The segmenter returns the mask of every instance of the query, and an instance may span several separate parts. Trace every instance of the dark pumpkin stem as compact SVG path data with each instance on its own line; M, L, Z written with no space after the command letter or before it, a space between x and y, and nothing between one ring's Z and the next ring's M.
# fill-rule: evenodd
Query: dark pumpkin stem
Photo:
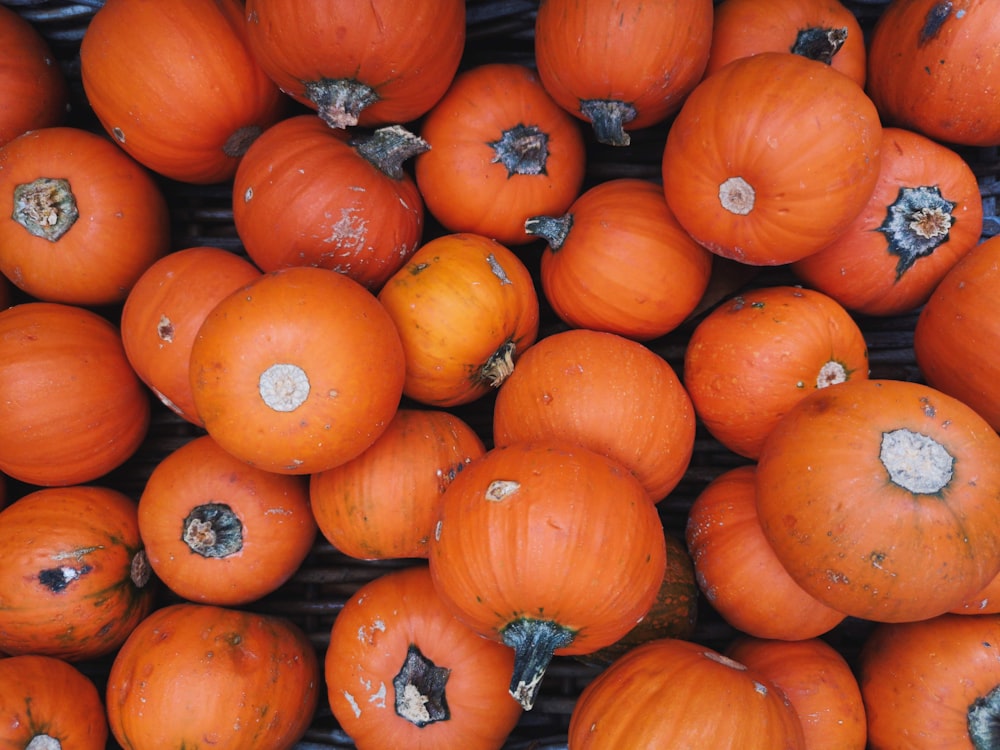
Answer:
M430 149L430 145L418 136L399 125L392 125L375 130L369 134L352 139L351 144L359 154L388 177L399 180L404 176L403 165L406 160Z
M395 695L395 710L397 715L420 728L432 723L450 719L450 712L446 700L445 687L450 675L450 669L437 666L422 653L417 646L410 644L402 667L393 680Z
M222 503L207 503L196 506L183 521L182 532L182 540L193 552L208 558L223 558L242 550L243 523L231 507Z
M524 618L510 622L502 632L502 643L514 649L514 668L509 690L510 694L528 711L533 707L542 678L551 661L556 650L568 646L574 640L575 632L553 621Z
M536 126L528 126L520 124L502 132L501 139L488 143L494 151L493 163L500 163L506 168L508 177L519 175L533 175L544 174L549 154L548 147L548 135Z
M795 42L790 50L792 53L830 65L834 57L841 48L847 39L848 31L846 27L834 28L811 27L799 31Z
M514 357L516 350L516 345L514 341L508 340L493 353L477 374L479 382L486 383L495 388L499 387L514 370Z
M561 217L539 216L528 218L525 223L525 233L543 238L552 250L558 250L562 247L573 224L573 215L568 213Z
M232 158L239 158L243 156L252 144L261 134L263 130L259 125L249 125L237 129L228 137L222 148L225 155Z
M79 216L76 199L67 180L41 177L31 182L17 185L14 190L14 206L12 218L33 236L56 242L73 226Z
M1000 747L1000 685L996 685L989 693L976 699L969 708L968 715L968 731L974 750L989 750Z
M630 137L623 126L636 118L637 112L633 106L625 102L614 100L598 100L580 100L580 111L586 119L590 121L596 138L600 143L613 146L628 146L630 142Z
M318 81L310 81L305 84L305 97L314 104L321 119L331 127L343 129L357 125L361 111L379 100L377 93L370 87L358 81L349 79L322 79Z
M898 281L920 258L930 255L950 238L950 230L955 221L954 212L956 204L945 199L937 186L901 187L896 199L888 208L886 217L877 230L882 233L888 244L887 253L897 256L896 277Z

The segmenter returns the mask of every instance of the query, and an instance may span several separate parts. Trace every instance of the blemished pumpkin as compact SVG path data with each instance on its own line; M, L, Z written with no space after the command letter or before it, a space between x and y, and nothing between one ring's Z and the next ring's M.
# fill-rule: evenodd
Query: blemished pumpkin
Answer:
M926 619L948 611L991 581L1000 570L1000 436L968 405L929 386L899 379L854 380L810 394L785 415L765 441L757 467L757 508L764 531L780 561L796 581L817 599L848 615L878 622L896 622Z
M0 548L0 653L47 655L74 662L99 658L113 652L152 608L154 587L138 528L136 504L131 498L109 487L76 485L71 487L45 488L30 492L0 511L0 535L6 541Z
M598 142L614 146L629 146L630 131L659 124L676 112L687 93L701 80L708 59L713 21L712 0L683 0L649 3L638 0L600 0L582 3L571 0L544 0L539 6L534 29L534 54L539 76L546 90L562 108L590 125Z
M140 275L170 249L170 218L165 196L146 170L104 137L76 127L51 127L31 131L5 144L0 153L0 271L16 286L37 300L89 306L121 304Z
M856 82L821 62L785 52L764 52L737 59L701 81L686 99L668 132L662 160L662 175L666 200L679 222L695 239L717 255L751 265L769 266L793 262L820 250L847 229L868 202L877 182L881 153L882 127L874 104Z
M509 692L526 710L531 709L552 656L585 654L612 644L634 627L654 602L665 572L666 552L663 527L654 504L638 480L618 462L572 443L549 440L494 448L467 466L448 487L430 548L429 567L435 588L450 611L471 629L514 650L514 665Z
M410 0L373 3L361 0L340 0L335 3L303 3L296 0L246 0L246 35L254 58L283 91L310 108L330 127L375 126L410 122L425 114L443 95L457 72L466 37L466 17L464 0Z
M386 573L366 584L346 601L333 623L325 661L325 677L330 706L335 718L360 750L461 748L465 750L500 750L521 716L521 706L507 695L506 684L513 667L513 652L500 643L480 637L454 617L436 592L426 564Z
M955 607L948 611L958 614L979 615L1000 613L1000 573L983 588L969 595Z
M238 0L172 0L168 2L134 2L130 0L106 0L89 21L80 46L80 76L89 105L110 137L131 156L152 170L171 179L196 184L223 182L233 177L239 161L249 144L284 114L287 99L256 62L247 45L244 29L244 4Z
M322 681L318 655L302 628L282 617L183 601L157 609L138 625L114 657L107 679L106 706L111 733L122 747L141 750L206 746L206 738L219 747L237 747L249 750L290 750L303 736L314 716Z
M203 320L191 348L190 374L195 408L207 431L226 451L259 468L280 473L307 474L325 470L357 457L385 430L400 402L405 374L404 352L393 320L370 292L353 279L331 270L313 267L290 267L263 275L222 299Z

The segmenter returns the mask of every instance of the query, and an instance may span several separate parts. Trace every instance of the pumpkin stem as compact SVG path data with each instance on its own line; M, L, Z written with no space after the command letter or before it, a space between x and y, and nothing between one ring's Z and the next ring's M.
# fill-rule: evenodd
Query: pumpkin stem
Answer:
M968 731L974 750L987 750L1000 747L1000 685L996 685L989 693L976 699L968 709Z
M513 340L508 340L499 348L490 357L477 374L479 382L484 382L495 388L499 387L514 370L514 355L517 347Z
M840 362L836 360L830 360L821 367L817 376L816 385L818 389L841 383L848 380L850 374L846 367Z
M544 174L548 156L548 135L536 126L527 126L520 124L502 132L501 138L488 144L495 152L492 163L501 163L507 170L508 177L519 175L533 175Z
M67 180L41 177L31 182L17 185L14 190L14 207L12 218L32 235L54 242L58 241L73 225L79 216L76 199Z
M755 190L744 178L737 176L726 179L719 187L719 200L724 209L738 215L747 215L752 211L755 204Z
M397 715L420 728L432 723L450 719L450 712L446 703L445 686L450 675L450 669L437 666L423 654L415 645L410 644L403 665L393 680L395 695L395 710Z
M367 135L352 139L351 144L360 155L383 173L391 178L399 180L404 174L402 165L407 159L429 150L430 146L427 142L399 125L392 125L378 129Z
M896 199L888 208L886 217L877 230L883 234L887 241L889 254L897 256L896 275L897 282L921 257L930 255L941 245L948 241L951 227L954 222L953 212L956 204L945 199L937 186L901 187Z
M225 558L242 550L243 525L240 519L230 506L222 503L206 503L194 507L184 520L182 528L182 540L193 552L207 558Z
M527 618L521 618L506 625L501 634L503 643L514 650L514 668L509 690L510 694L528 711L532 708L543 676L556 650L568 646L575 638L575 631L550 620L542 620Z
M130 566L130 577L133 584L137 589L143 588L149 581L152 575L152 570L146 554L144 550L139 550L132 558Z
M954 458L943 445L928 436L903 428L883 433L881 443L880 460L888 472L892 482L915 494L936 494L945 488L952 480Z
M61 750L62 746L59 740L47 734L35 734L23 750Z
M379 98L374 89L358 81L349 79L324 79L306 82L304 89L306 98L315 105L320 118L331 127L343 129L357 125L360 113L365 108L375 103Z
M631 138L624 128L625 124L635 119L637 112L633 106L622 101L614 100L580 100L580 112L591 122L596 139L601 143L614 146L628 146Z
M847 38L848 32L847 27L834 28L810 27L799 31L795 42L790 49L792 53L830 65L836 53L840 50Z
M562 247L573 224L573 215L568 213L561 217L539 216L528 218L525 223L525 233L543 238L552 250L558 250Z
M259 378L258 387L259 394L266 405L277 412L289 412L293 411L305 402L310 392L310 383L304 370L296 365L276 363L262 372Z
M239 158L243 156L249 148L252 143L260 136L264 129L257 125L249 125L237 129L229 136L223 145L222 150L225 155L232 158Z

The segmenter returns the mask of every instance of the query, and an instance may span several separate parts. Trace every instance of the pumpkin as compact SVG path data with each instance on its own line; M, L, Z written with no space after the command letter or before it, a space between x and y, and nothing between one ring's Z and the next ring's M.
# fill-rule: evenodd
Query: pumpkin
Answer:
M312 474L309 483L310 504L320 531L331 544L346 555L360 559L426 558L444 493L451 482L471 462L485 453L484 443L464 420L445 410L400 408L379 438L358 457L332 469Z
M765 441L757 468L757 505L761 523L774 551L793 578L813 596L845 614L878 622L912 621L936 616L958 605L965 597L983 588L1000 570L1000 437L971 407L926 385L903 380L854 380L810 394L785 415Z
M642 344L614 334L584 329L574 329L549 334L527 350L498 392L493 407L492 435L495 446L552 438L568 440L613 459L634 473L654 501L662 501L681 481L693 455L695 442L695 413L689 397L670 363Z
M792 271L805 283L833 297L851 311L869 315L896 315L908 313L923 304L953 265L979 242L983 224L983 205L977 178L968 163L956 152L917 133L897 128L883 129L883 154L878 184L868 204L847 230L822 250L792 264Z
M5 93L0 105L0 147L29 130L57 126L65 120L69 101L69 89L66 77L48 43L38 30L10 7L0 7L0 89Z
M176 603L156 610L136 628L115 656L107 678L106 705L111 733L121 746L138 750L168 747L200 747L204 744L265 750L288 750L303 736L315 713L322 676L316 651L299 626L281 617L195 603Z
M1000 21L992 3L981 0L893 0L881 13L871 35L868 52L868 91L887 124L913 129L935 140L969 146L1000 146L1000 81L997 76L1000 59Z
M372 2L303 3L292 0L246 0L246 34L255 59L283 91L314 110L330 127L372 126L410 122L425 114L442 96L455 75L465 45L465 3L460 0L409 0L405 2Z
M275 124L251 145L236 172L233 189L233 216L235 227L249 257L264 271L299 265L320 266L338 271L375 290L415 251L421 238L424 218L423 202L411 177L403 171L402 162L425 148L424 142L402 127L385 127L372 134L347 139L312 115L300 115Z
M274 473L250 466L223 450L209 435L201 435L175 449L158 462L145 483L138 504L138 523L149 563L157 577L177 595L194 602L231 606L251 603L276 590L295 573L311 549L317 530L309 505L308 484L303 477Z
M280 473L306 474L331 468L358 456L384 431L399 404L404 378L404 354L392 319L371 293L352 279L330 270L312 267L292 267L265 274L222 299L203 320L190 351L190 376L195 408L208 432L227 452L259 468Z
M532 68L516 63L485 63L459 73L444 96L423 119L419 134L430 148L414 160L416 182L429 212L449 232L482 234L508 246L524 245L535 239L524 231L525 220L538 215L562 215L576 198L583 183L586 161L585 143L577 121L551 99Z
M152 606L153 586L149 585L150 571L139 534L135 501L110 487L77 485L38 489L27 494L0 511L0 530L6 543L0 548L0 652L11 654L42 654L76 662L97 658L113 652L147 614Z
M1000 615L985 615L973 617L946 614L912 623L886 623L876 626L863 643L858 662L859 683L866 709L870 750L886 750L903 746L917 750L990 750L1000 745L1000 661L997 651L1000 646Z
M763 266L786 264L815 253L846 230L869 201L879 177L881 126L875 106L856 82L820 62L786 52L764 52L738 59L702 80L686 99L669 130L661 163L666 200L681 225L699 242L718 255L747 264Z
M30 750L105 750L108 730L103 703L95 683L76 667L61 659L42 655L26 654L0 660L0 747Z
M920 312L913 330L913 346L915 359L923 376L930 385L964 402L973 408L996 429L1000 430L1000 397L996 385L1000 364L1000 323L991 312L1000 284L1000 237L992 237L976 246L948 272L935 289Z
M854 379L867 379L869 372L866 340L858 324L839 302L818 291L790 286L774 286L748 290L728 299L697 323L691 334L684 355L684 382L698 415L712 435L731 451L756 460L766 437L783 415L801 399L817 390Z
M247 45L244 29L243 4L240 0L174 0L168 3L126 0L106 0L89 21L80 46L80 75L88 103L107 132L119 146L148 168L173 180L203 184L221 182L231 179L246 148L266 128L282 117L286 99L255 61Z
M539 301L530 272L522 260L509 248L484 236L468 233L440 235L422 245L383 287L377 296L398 330L405 355L404 395L431 407L449 407L473 402L500 386L513 370L517 359L537 340L539 321Z
M685 539L694 565L697 581L706 601L736 630L763 639L800 640L816 637L830 631L845 619L844 614L828 606L806 591L792 578L772 549L762 530L756 506L756 469L752 464L728 469L710 481L696 497L689 511L685 529Z
M732 60L766 51L794 53L826 64L852 79L860 86L865 86L867 53L863 31L857 17L839 0L724 0L715 6L711 48L706 67L706 75L710 75Z
M332 713L359 750L462 748L466 750L499 750L521 716L521 706L506 695L506 681L513 668L513 653L503 645L481 637L453 617L436 592L426 564L384 574L361 587L345 603L333 623L325 663L326 684Z
M53 127L28 132L0 148L0 213L0 270L10 281L35 299L88 306L108 305L122 302L140 275L169 250L170 220L165 198L147 171L103 137L75 127Z
M993 614L1000 613L1000 574L997 574L988 584L978 591L968 596L956 606L949 611L958 614Z
M429 566L436 590L457 618L482 636L501 642L515 651L510 693L526 710L532 708L541 682L553 655L583 655L612 644L631 630L651 607L664 576L666 561L664 531L655 507L639 481L617 462L574 444L550 440L494 448L464 469L446 490L440 516L430 547Z
M729 748L733 750L801 750L806 747L801 724L793 706L775 686L759 672L695 642L669 638L653 641L633 649L613 663L584 688L571 713L568 736L571 750L599 749L634 750L653 747Z
M249 261L233 252L212 246L193 246L172 252L150 265L134 284L122 307L120 321L121 338L128 361L138 376L170 410L200 428L203 424L195 409L189 375L190 352L198 329L211 309L227 295L260 276L260 271Z
M118 329L103 316L76 306L47 302L25 302L0 311L0 421L5 427L0 433L0 470L17 480L42 486L79 484L94 480L120 466L133 455L147 435L151 409L149 395L127 361Z
M687 0L646 4L640 0L609 0L581 3L570 0L545 0L539 4L534 29L534 53L539 76L548 93L566 110L591 125L598 142L614 146L629 146L629 131L659 124L676 112L681 102L702 77L708 59L713 21L712 0Z
M542 237L548 242L541 259L541 283L546 300L560 318L570 326L605 331L644 341L657 338L677 328L697 306L707 288L712 268L712 254L693 240L677 222L666 203L661 186L635 177L606 180L584 192L561 217L543 216L529 218L524 226L529 235Z

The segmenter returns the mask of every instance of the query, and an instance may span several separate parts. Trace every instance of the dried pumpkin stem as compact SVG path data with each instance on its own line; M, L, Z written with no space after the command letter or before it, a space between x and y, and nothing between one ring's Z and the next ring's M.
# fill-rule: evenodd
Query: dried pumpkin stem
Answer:
M575 631L550 620L544 620L529 618L522 618L511 622L501 632L502 643L514 649L514 668L509 690L510 694L528 711L533 707L542 678L556 651L569 645L575 639Z
M747 215L754 209L756 194L751 184L741 177L736 176L726 179L719 187L719 200L724 209L738 215Z
M207 558L225 558L242 550L244 528L240 518L229 505L222 503L205 503L194 507L183 521L182 530L182 541L195 553Z
M623 126L636 118L637 112L631 104L618 100L580 100L580 111L591 124L597 141L606 145L619 146L628 146L630 142L630 137Z
M76 200L68 180L40 177L31 182L17 185L14 190L14 204L12 218L33 236L56 242L73 226L79 216Z
M515 341L508 340L493 353L477 374L477 382L486 383L497 389L514 370L514 357L516 349Z
M573 215L568 213L561 217L541 216L531 217L525 221L525 232L530 235L540 237L545 240L552 250L559 250L564 243L573 224Z
M830 65L834 57L848 38L848 31L847 27L834 28L810 27L799 31L795 42L790 49L792 53Z
M24 750L61 750L62 746L59 740L47 734L36 734L25 747Z
M880 460L887 471L892 482L901 487L915 494L935 494L941 491L951 482L953 475L954 458L943 445L928 436L903 428L883 433L881 443Z
M321 119L331 127L343 129L357 125L361 112L379 100L377 93L367 85L353 79L324 79L305 83L305 97L314 104Z
M974 750L989 750L1000 746L1000 683L984 696L978 697L971 705L968 712L968 731Z
M897 257L896 274L897 281L921 258L932 254L940 246L949 240L951 228L955 222L954 213L956 203L946 200L937 186L900 187L896 200L888 206L886 217L877 230L886 238L888 253Z
M536 126L528 126L520 124L502 132L501 138L488 144L494 151L493 163L500 163L506 168L508 177L519 175L535 175L544 174L549 155L547 134Z
M232 158L238 158L243 156L255 140L262 134L263 130L259 125L249 125L237 129L230 135L222 146L222 150L225 155Z
M403 165L406 160L430 149L430 145L426 141L399 125L391 125L374 131L369 134L352 139L351 144L360 155L383 173L391 178L399 180L404 176Z
M420 728L435 722L450 720L450 712L446 700L445 687L450 675L450 669L437 666L415 646L410 644L403 665L393 680L395 696L394 706L397 715Z

